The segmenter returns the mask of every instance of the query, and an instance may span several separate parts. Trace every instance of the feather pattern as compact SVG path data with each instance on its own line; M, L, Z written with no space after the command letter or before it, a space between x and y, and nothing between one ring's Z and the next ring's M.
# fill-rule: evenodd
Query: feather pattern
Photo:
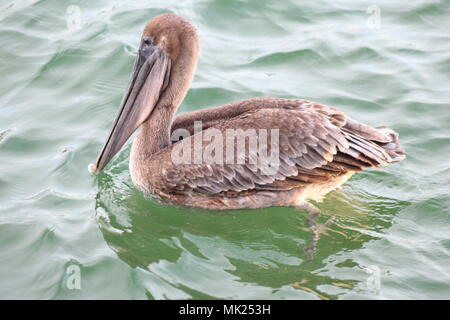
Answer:
M194 150L195 140L207 135L211 135L213 130L218 130L224 137L227 130L245 130L250 129L256 132L278 130L279 141L270 146L270 137L265 152L253 147L245 140L245 148L240 148L235 144L233 148L236 158L244 161L229 163L225 161L226 150L224 145L221 163L196 163L174 164L165 158L164 170L161 181L165 182L164 190L170 189L182 192L197 192L209 194L216 194L228 191L240 192L246 190L270 190L282 188L294 188L310 183L326 181L329 177L344 174L350 171L360 171L366 168L383 166L393 161L388 151L383 148L383 144L394 149L396 145L385 132L354 121L338 110L311 101L296 99L262 99L251 99L236 103L233 107L216 107L216 115L221 109L229 114L209 119L199 112L199 119L183 116L175 120L172 129L184 127L193 134L193 121L203 119L203 130L171 145L168 149L181 148L185 150ZM277 167L272 168L266 164L256 161L271 151L277 151ZM208 145L204 143L199 151L203 153ZM165 152L166 158L171 152Z

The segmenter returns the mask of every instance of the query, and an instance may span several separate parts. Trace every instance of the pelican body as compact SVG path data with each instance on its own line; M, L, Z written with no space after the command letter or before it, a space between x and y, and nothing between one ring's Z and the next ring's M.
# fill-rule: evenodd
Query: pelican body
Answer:
M123 99L121 108L105 144L95 164L95 172L101 171L121 148L133 132L140 126L140 132L133 141L130 158L130 171L133 183L145 192L149 192L172 204L220 210L225 209L256 208L275 206L306 206L308 200L320 200L324 195L342 184L354 174L367 168L384 166L404 159L404 153L400 148L397 133L385 126L375 128L355 121L339 110L314 102L302 99L258 98L249 99L222 106L203 109L176 116L176 112L183 100L193 79L199 54L199 42L195 28L184 19L174 14L164 14L151 19L145 26L130 83ZM181 131L182 139L173 138ZM229 132L236 134L227 141ZM250 142L255 137L257 144Z

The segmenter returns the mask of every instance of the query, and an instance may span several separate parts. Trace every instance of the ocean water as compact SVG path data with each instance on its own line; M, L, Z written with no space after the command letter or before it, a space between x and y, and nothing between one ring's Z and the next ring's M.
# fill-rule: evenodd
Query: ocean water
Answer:
M303 1L197 0L110 1L0 0L0 299L439 299L450 299L450 2L446 0ZM321 235L314 241L307 214L288 207L222 212L174 208L145 197L131 182L128 167L129 143L100 176L91 176L86 167L94 161L106 137L128 81L142 29L148 19L164 12L178 13L197 26L202 47L197 73L180 113L257 96L305 98L338 108L352 117L373 126L387 125L399 132L407 157L405 162L355 175L340 189L329 194L319 206L322 212L315 223Z

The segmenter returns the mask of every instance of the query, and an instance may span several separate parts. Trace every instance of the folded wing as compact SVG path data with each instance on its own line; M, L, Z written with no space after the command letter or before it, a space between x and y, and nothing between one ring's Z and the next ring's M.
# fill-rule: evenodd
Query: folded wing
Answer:
M304 103L287 104L277 108L259 108L243 112L231 118L213 119L213 125L172 145L168 155L179 149L195 151L202 154L202 161L198 163L180 163L164 166L163 179L166 183L165 188L175 192L188 192L192 191L210 194L225 192L241 192L247 190L287 190L311 183L325 182L329 177L344 174L350 171L360 171L365 168L382 166L399 159L393 156L392 150L398 150L398 140L385 129L373 128L352 120L338 110L304 100L298 100ZM212 151L209 142L204 141L200 147L194 143L205 136L223 139L222 147L211 157L205 157ZM231 163L227 157L226 133L233 132L238 136L247 134L246 140L235 139L232 146L234 157ZM251 144L249 136L256 134L259 144L265 136L260 132L267 132L266 149ZM268 159L272 161L272 166L268 165ZM191 160L196 156L192 155Z

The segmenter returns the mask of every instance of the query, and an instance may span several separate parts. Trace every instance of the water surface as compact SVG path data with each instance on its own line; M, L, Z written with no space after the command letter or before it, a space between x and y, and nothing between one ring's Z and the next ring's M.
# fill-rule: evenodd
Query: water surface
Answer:
M450 299L450 85L450 3L444 0L374 1L275 1L213 0L115 1L1 0L0 9L0 298L73 299L115 298L120 299L436 299ZM388 125L399 132L408 160L381 170L370 170L354 176L342 189L329 194L320 205L322 212L316 223L322 224L334 217L315 245L306 214L287 207L229 212L177 209L148 199L132 185L127 166L130 143L97 179L88 173L87 165L94 161L106 137L128 79L143 26L148 19L166 11L182 15L197 27L203 47L195 80L180 110L184 112L258 96L306 98L332 106L369 125ZM80 270L81 288L73 287L73 270Z

